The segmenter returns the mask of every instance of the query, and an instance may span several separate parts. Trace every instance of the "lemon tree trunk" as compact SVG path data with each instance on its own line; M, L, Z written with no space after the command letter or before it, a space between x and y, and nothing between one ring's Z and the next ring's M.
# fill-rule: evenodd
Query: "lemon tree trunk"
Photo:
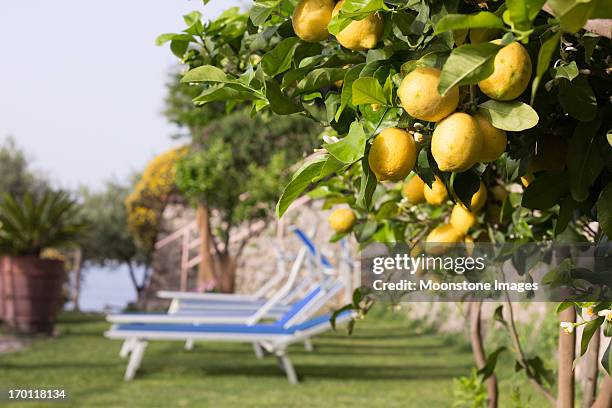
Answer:
M226 252L221 252L218 257L218 283L217 287L221 293L233 293L235 290L236 270L237 266L236 259Z
M486 365L486 355L483 344L481 322L481 318L482 302L472 302L470 305L470 318L471 322L470 327L470 335L472 348L476 364L479 370ZM498 387L496 375L493 374L486 379L486 384L488 400L487 407L490 408L497 408L498 404Z
M583 390L582 405L583 408L590 408L595 400L597 385L597 380L599 368L599 359L600 337L600 329L598 328L595 332L589 344L587 353L586 364L585 382Z
M203 203L199 203L197 209L197 221L200 239L200 244L199 251L201 258L198 271L197 282L198 288L207 287L209 283L213 282L215 279L213 258L211 252L210 225L210 221L208 208Z
M593 408L609 408L612 404L612 377L608 375L604 377L603 381L596 400L592 407Z
M575 356L575 333L566 333L560 328L559 338L558 355L558 389L557 408L574 408L574 380L573 363ZM560 320L564 322L575 322L575 309L571 306L560 313Z

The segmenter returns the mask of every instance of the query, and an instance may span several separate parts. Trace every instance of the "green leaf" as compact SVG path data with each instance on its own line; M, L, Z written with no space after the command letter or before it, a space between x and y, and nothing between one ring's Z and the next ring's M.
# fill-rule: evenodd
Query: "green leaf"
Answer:
M377 11L387 10L383 0L345 0L339 13L331 19L328 25L328 30L332 35L336 35L350 24L352 20L360 20Z
M606 321L603 328L603 333L605 337L612 337L612 325L610 322Z
M195 24L201 20L202 16L202 14L198 11L193 11L183 16L184 21L187 26L191 26Z
M575 33L581 29L594 12L599 8L600 0L583 1L569 0L549 0L548 3L552 11L554 16L558 19L563 30L571 33ZM604 4L608 0L604 0L600 3Z
M547 0L525 0L527 5L528 12L530 21L532 21L536 18L539 13L543 8Z
M325 146L328 152L339 161L346 164L351 164L363 157L365 149L367 137L360 122L355 120L351 125L348 135L339 141L335 143Z
M371 104L387 105L387 102L385 98L383 89L379 82L374 77L362 77L354 81L352 85L352 102L354 105Z
M366 210L370 209L372 202L372 197L376 188L377 184L377 180L375 175L371 169L370 169L367 157L363 157L362 160L362 173L360 187L359 192L356 203L357 205Z
M281 115L287 115L295 113L300 112L302 109L294 103L288 96L284 94L280 88L279 84L273 79L266 79L266 97L270 105L271 110L275 113Z
M520 29L528 26L529 18L526 4L526 0L507 0L506 2L508 19L512 26Z
M183 16L183 19L188 28L184 30L187 33L194 35L200 35L203 33L204 27L201 21L202 15L199 11L193 11Z
M557 287L566 284L571 281L571 276L570 272L572 265L572 261L569 259L564 259L561 263L553 267L542 277L541 281L543 285L549 285L552 287ZM564 305L563 310L567 308ZM558 313L562 310L558 310L557 313Z
M527 360L527 366L531 367L531 371L535 374L535 380L541 384L543 378L551 387L554 383L554 373L551 369L546 369L543 362L540 357L536 356Z
M331 123L334 119L337 111L341 102L341 97L338 93L331 92L326 95L325 101L326 119L327 123Z
M171 51L177 58L182 59L189 46L189 42L181 40L172 40L170 43L170 49Z
M612 342L610 343L609 343L602 357L601 362L602 365L609 376L612 376L612 353L610 350L612 347Z
M565 301L558 304L556 308L556 314L560 314L563 311L569 308L569 307L573 307L573 302Z
M536 71L536 75L532 83L531 96L530 104L533 105L539 85L544 75L547 71L549 67L551 59L557 48L560 37L560 32L557 32L543 43L540 47L538 54L537 66Z
M578 202L583 202L588 198L590 187L604 167L604 161L601 156L600 151L602 144L596 133L602 121L598 120L593 122L580 122L576 127L569 143L568 150L572 153L568 155L568 166L570 190L573 198Z
M191 70L186 73L181 80L181 82L186 83L211 82L232 82L228 78L224 71L214 66L210 65L204 65L199 67L198 67Z
M328 155L320 155L307 162L296 171L290 181L284 189L276 207L276 212L279 219L286 211L292 202L300 196L313 182L333 173L342 167L342 163L339 162L334 158Z
M564 172L557 173L553 172L544 172L537 177L525 190L522 199L522 206L526 208L533 209L544 210L552 207L557 204L562 197L568 193L569 188L567 184L567 174Z
M584 46L584 62L590 65L590 61L597 45L599 41L602 37L600 37L595 34L586 32L582 37L579 42Z
M428 150L423 148L419 152L417 159L416 167L415 171L419 176L427 185L431 187L435 180L435 175L430 162L435 162L433 159L430 161Z
M593 120L597 113L597 102L594 93L585 76L580 75L571 82L563 78L559 84L559 100L564 110L577 120L585 122L589 122Z
M307 93L318 90L333 83L334 82L343 79L345 70L341 68L318 68L309 72L304 79L297 83L297 91L300 93Z
M329 156L325 162L321 170L320 174L312 179L313 183L317 182L334 173L335 173L343 167L343 164L337 160L333 156Z
M597 219L603 232L608 236L608 238L612 239L612 182L609 182L605 188L602 191L597 202Z
M470 169L470 170L460 173L454 173L451 177L451 182L453 190L458 199L469 209L471 210L471 202L472 196L480 189L480 178L478 174Z
M286 71L291 68L291 64L294 53L299 43L299 37L290 37L283 40L275 46L272 50L267 52L262 58L261 63L262 68L265 73L270 76L274 76Z
M493 316L495 321L497 321L501 323L505 326L509 325L508 324L506 320L504 319L503 314L503 305L499 305L495 310Z
M484 28L493 28L502 29L505 27L501 18L490 12L484 11L469 15L461 14L447 14L440 19L436 25L434 35L447 31L461 29Z
M599 317L595 319L590 321L584 325L584 329L582 335L580 348L580 352L579 356L582 356L587 351L589 342L593 336L597 331L604 321L606 319L603 317Z
M577 66L575 61L571 61L569 64L561 65L558 67L552 69L553 73L553 77L556 79L560 78L564 78L571 81L579 75L579 70Z
M230 84L217 84L207 88L197 97L192 100L197 106L201 106L207 103L217 101L246 101L255 99L259 99L259 95L241 88L236 89Z
M255 1L249 13L249 17L255 26L261 26L268 18L274 10L281 2L281 0L262 0L258 1Z
M376 213L375 218L378 221L383 221L390 218L395 216L398 212L398 207L397 203L393 200L389 200L380 205L379 209Z
M347 304L339 309L334 311L331 316L330 319L330 325L335 332L336 328L336 321L338 316L344 312L355 309L353 305L354 304Z
M363 223L356 225L354 231L358 240L358 242L362 242L370 239L377 229L378 224L375 220L370 219Z
M479 105L479 110L496 128L508 131L520 131L532 128L537 125L539 118L537 112L527 104L517 101L512 101L504 102L493 100L489 100Z
M443 95L454 86L471 84L475 84L488 77L494 72L494 58L502 46L491 43L483 43L475 45L464 45L454 49L444 65L442 70L438 87L438 92Z
M502 346L497 349L488 356L486 362L485 366L478 370L478 374L483 376L482 381L483 382L493 374L497 363L498 358L501 353L507 349Z
M570 195L568 196L561 201L559 210L559 214L555 224L554 235L557 236L563 232L567 227L572 218L574 210L577 208L577 204Z
M174 40L189 42L193 40L193 38L191 35L187 34L166 33L160 35L156 38L155 43L157 46L161 46L167 42Z
M346 107L351 103L352 99L352 85L354 81L358 78L361 72L365 66L365 64L358 64L347 71L344 77L343 81L341 97L341 104L335 115L335 119L337 122L340 118L340 116Z

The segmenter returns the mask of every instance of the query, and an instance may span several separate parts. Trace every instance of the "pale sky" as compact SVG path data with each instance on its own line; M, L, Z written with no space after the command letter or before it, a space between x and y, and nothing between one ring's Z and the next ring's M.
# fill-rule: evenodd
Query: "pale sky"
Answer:
M181 16L195 9L203 12L205 18L216 16L223 10L237 4L238 0L213 0L204 8L201 0L15 0L0 0L0 141L11 135L33 160L33 167L45 173L56 185L66 188L76 188L80 183L96 188L105 180L115 177L121 178L143 167L155 155L177 144L170 136L176 132L161 114L167 74L177 61L167 47L155 47L154 40L159 33L176 32L184 28Z

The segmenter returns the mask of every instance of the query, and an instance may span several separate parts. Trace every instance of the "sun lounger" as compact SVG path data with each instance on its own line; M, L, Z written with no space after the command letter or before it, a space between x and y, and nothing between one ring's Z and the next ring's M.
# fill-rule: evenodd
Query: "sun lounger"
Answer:
M241 324L197 324L139 323L115 324L104 335L110 339L123 339L122 354L130 357L124 378L127 382L133 378L142 360L148 342L155 340L246 342L260 345L267 351L277 357L287 376L290 383L297 383L297 377L292 364L287 354L287 347L291 344L307 340L311 337L330 329L329 315L310 318L320 309L343 287L343 282L339 279L312 291L297 303L279 319L275 323L249 325ZM352 316L350 311L337 316L337 325L349 320Z

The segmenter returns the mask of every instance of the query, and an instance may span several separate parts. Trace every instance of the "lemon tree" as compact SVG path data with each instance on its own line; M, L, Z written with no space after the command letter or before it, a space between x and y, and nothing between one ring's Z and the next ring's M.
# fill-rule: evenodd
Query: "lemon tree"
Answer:
M610 26L598 20L612 17L609 3L601 0L520 0L472 2L453 0L432 1L346 0L336 3L320 0L255 0L247 14L232 8L213 21L203 22L198 12L185 16L187 27L180 33L162 34L157 43L170 42L171 51L188 67L181 81L203 87L194 104L223 103L228 110L247 104L254 115L303 115L326 126L319 149L297 165L276 206L280 218L294 200L305 193L324 201L324 208L341 206L352 214L337 224L335 240L350 232L363 246L371 242L407 242L417 247L422 242L539 242L559 240L604 243L612 236L612 162L610 58ZM518 353L517 365L552 402L554 385L541 361ZM596 328L612 336L612 323L606 318L593 320L581 341L583 354ZM606 311L612 307L610 303L569 302L560 307ZM491 353L482 375L490 378L498 353ZM608 349L601 362L609 372L612 355ZM358 292L352 307L360 311L364 292ZM571 278L571 266L561 276Z

